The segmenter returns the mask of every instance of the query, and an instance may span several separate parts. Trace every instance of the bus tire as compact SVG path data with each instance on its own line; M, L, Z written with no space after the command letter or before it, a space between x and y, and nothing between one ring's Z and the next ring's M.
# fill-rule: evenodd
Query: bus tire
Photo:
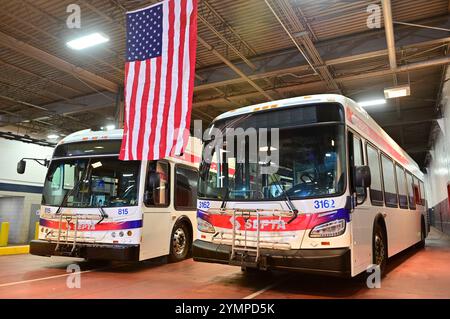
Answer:
M425 237L426 239L425 226L424 220L425 219L421 218L421 239L417 244L417 248L420 249L424 249L425 247Z
M381 275L384 275L386 267L388 257L387 250L387 240L383 226L378 222L374 225L373 240L373 264L379 266L380 268Z
M191 242L190 238L191 238L190 230L187 224L183 222L178 221L173 228L171 236L170 247L169 262L177 262L185 259L188 257L191 247Z

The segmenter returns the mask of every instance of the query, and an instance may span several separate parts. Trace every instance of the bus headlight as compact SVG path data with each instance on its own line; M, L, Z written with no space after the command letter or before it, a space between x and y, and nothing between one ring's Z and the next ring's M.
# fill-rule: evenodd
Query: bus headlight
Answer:
M215 230L212 224L205 220L201 218L197 217L197 226L198 230L203 232L210 233L215 233Z
M333 237L341 235L345 232L346 224L346 223L345 219L338 219L315 226L311 231L309 235L309 237L314 238L329 237Z

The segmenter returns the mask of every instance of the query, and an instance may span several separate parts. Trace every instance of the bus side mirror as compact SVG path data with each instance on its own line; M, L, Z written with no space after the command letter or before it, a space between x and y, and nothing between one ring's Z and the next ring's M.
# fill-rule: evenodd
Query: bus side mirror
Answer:
M371 175L369 166L357 166L355 169L355 186L358 187L366 188L371 186Z
M20 160L17 164L17 173L20 174L24 174L26 167L26 161L22 159L23 160Z

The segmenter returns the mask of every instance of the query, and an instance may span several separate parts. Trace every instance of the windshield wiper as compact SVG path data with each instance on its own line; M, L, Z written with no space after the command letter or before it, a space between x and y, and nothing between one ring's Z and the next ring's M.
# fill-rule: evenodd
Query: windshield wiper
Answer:
M55 215L58 215L63 206L66 204L69 197L71 195L77 190L86 177L87 175L87 171L88 171L91 160L90 157L82 176L77 182L72 189L69 190L64 196L56 212L55 211Z
M284 189L281 183L281 182L275 174L276 173L274 173L269 176L273 177L279 188L281 189L282 195L284 195L286 203L288 206L290 210L294 215L287 223L288 224L290 223L298 217L298 211L287 193Z
M101 223L105 218L108 218L108 216L104 210L102 206L97 206L99 209L101 213L101 218L97 223L97 225Z
M230 190L231 189L228 184L228 188L227 188L222 201L221 205L221 209L224 209L229 196ZM232 177L233 180L235 180L236 173L241 169L242 165L238 165ZM230 179L228 178L228 174L227 172L228 183Z

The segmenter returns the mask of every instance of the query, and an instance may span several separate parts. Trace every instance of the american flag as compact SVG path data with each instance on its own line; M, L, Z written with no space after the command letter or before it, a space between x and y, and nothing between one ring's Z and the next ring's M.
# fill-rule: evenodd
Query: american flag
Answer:
M197 28L197 0L167 0L145 8L127 13L125 83L125 109L124 132L119 159L124 160L151 160L163 158L174 154L178 155L182 152L187 141L186 129L190 128L190 121L194 80Z

